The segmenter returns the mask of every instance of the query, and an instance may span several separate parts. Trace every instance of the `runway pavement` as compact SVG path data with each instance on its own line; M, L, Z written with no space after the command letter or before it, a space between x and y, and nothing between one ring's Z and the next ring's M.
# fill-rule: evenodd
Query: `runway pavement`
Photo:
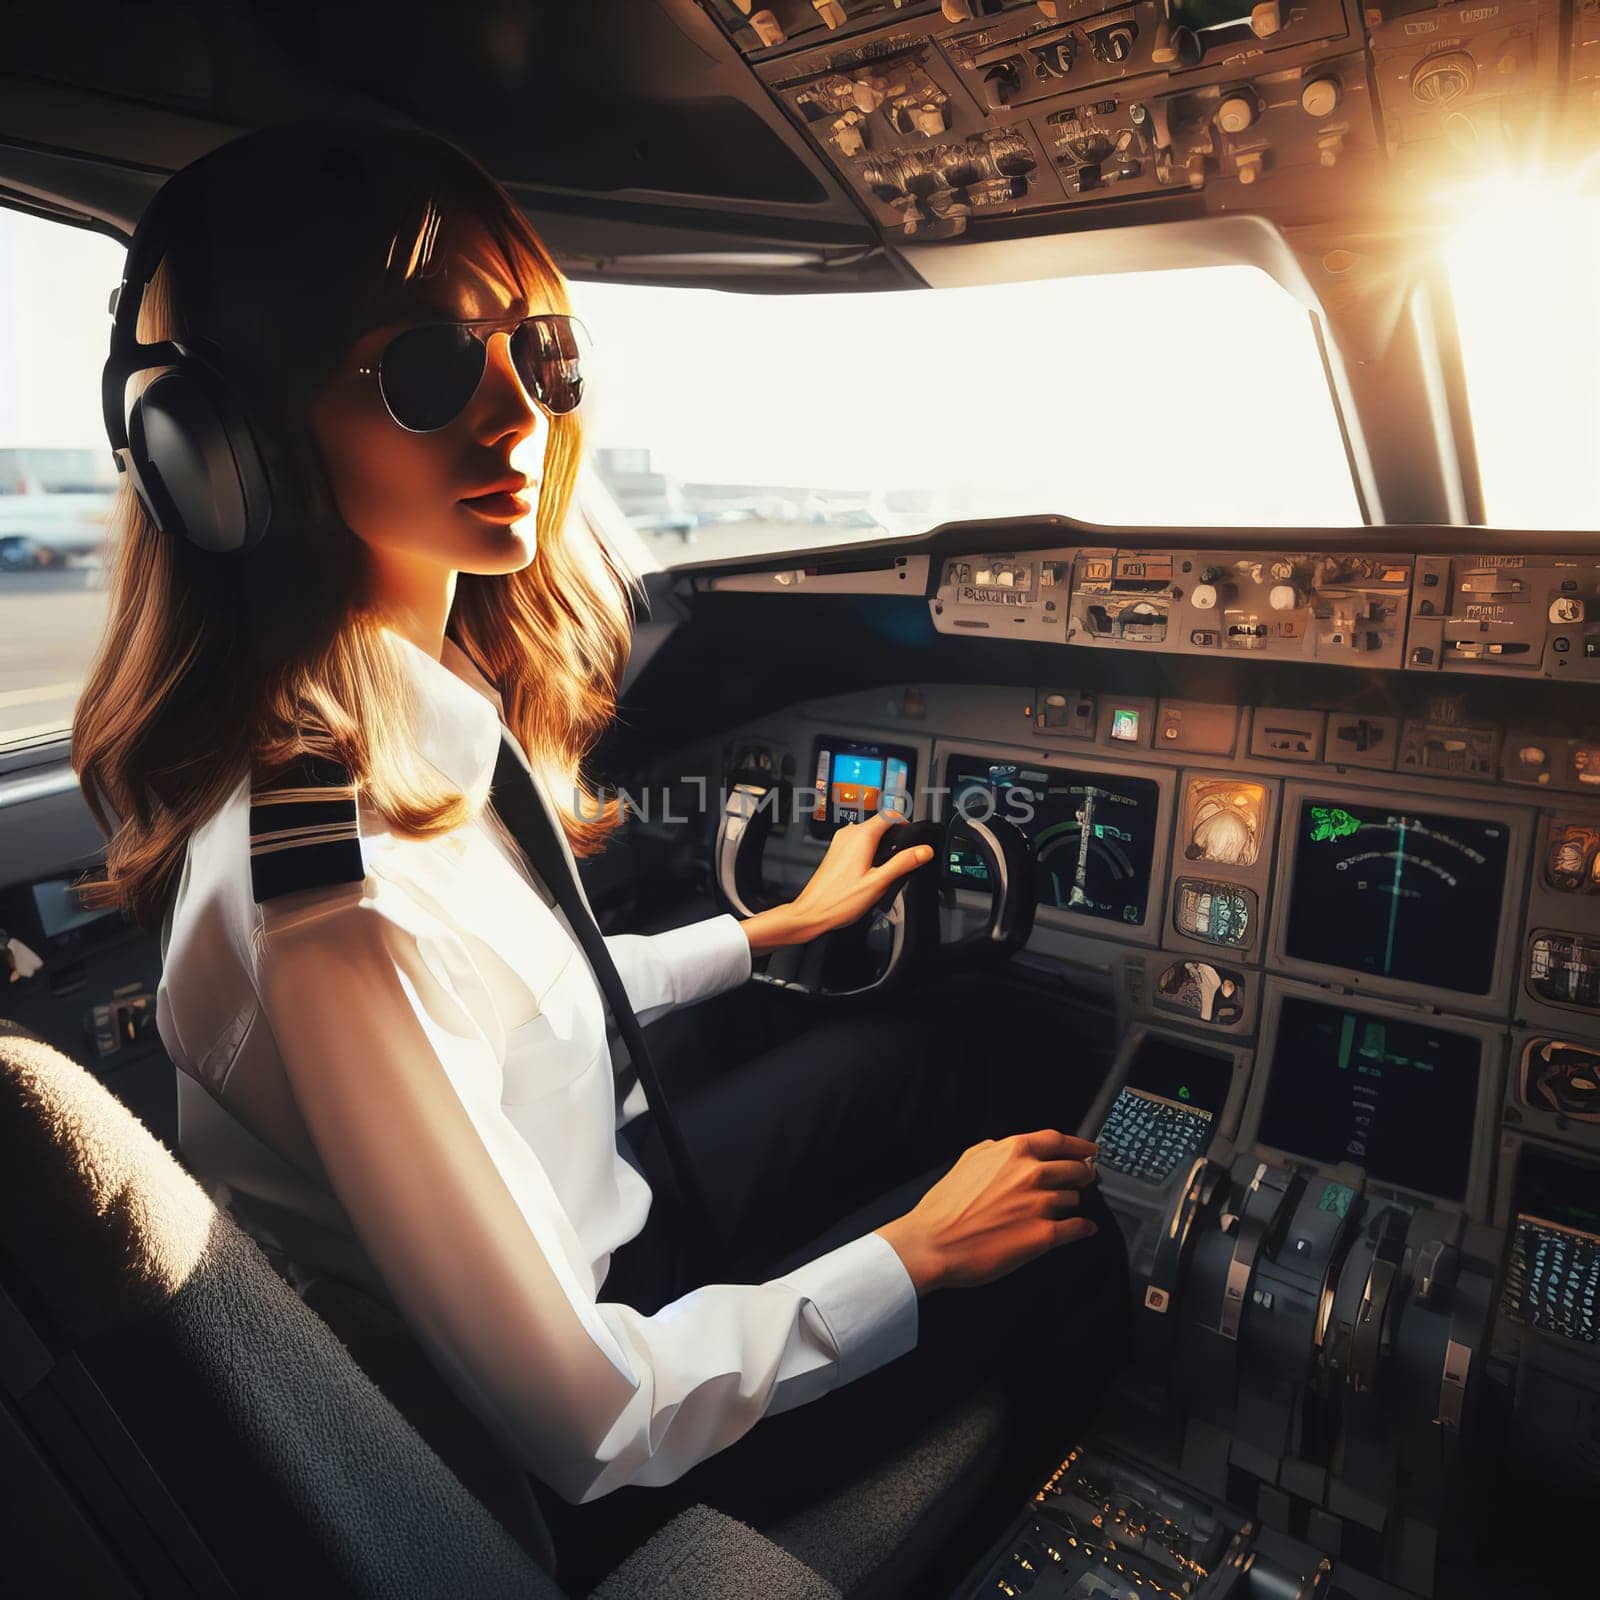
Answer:
M0 747L67 728L85 672L104 631L108 600L101 571L85 569L47 569L25 572L0 572Z
M0 746L67 729L82 680L104 629L107 612L104 569L70 568L0 573ZM808 524L764 524L756 534L748 523L701 527L688 542L673 534L642 535L664 565L682 565L760 550L838 542L856 532Z

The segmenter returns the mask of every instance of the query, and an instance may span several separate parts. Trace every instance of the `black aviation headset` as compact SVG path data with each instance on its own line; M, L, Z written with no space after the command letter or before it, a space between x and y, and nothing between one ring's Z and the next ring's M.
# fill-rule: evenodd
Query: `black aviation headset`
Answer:
M162 533L206 551L228 554L251 551L264 539L281 496L274 491L261 429L241 400L224 351L199 335L142 345L137 338L138 316L151 280L180 230L175 222L184 201L218 179L214 164L233 144L208 153L170 178L149 203L130 244L122 283L113 295L111 349L102 374L102 411L118 472L128 472L141 503ZM478 330L503 319L421 322L390 340L371 373L394 422L411 433L434 432L454 421L475 393L486 369L487 341ZM538 312L522 318L510 336L511 361L530 396L553 418L575 410L583 398L585 353L592 347L585 325L569 312ZM216 284L215 244L200 219L193 266ZM125 395L129 377L156 368L164 369L129 406ZM435 134L420 136L459 159L463 152ZM323 163L338 175L338 150Z
M165 535L213 553L247 552L262 542L271 520L275 496L260 439L229 378L223 353L214 342L196 336L141 345L137 337L139 310L160 262L179 232L174 226L175 206L203 183L200 176L221 150L198 159L169 178L145 208L129 245L122 283L113 293L110 352L102 370L102 415L119 474L125 471L150 518ZM127 382L135 373L166 367L130 405L126 399Z

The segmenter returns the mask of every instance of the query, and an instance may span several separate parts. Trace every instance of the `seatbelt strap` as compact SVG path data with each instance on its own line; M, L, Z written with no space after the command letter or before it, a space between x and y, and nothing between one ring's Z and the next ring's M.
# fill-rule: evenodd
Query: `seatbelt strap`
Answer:
M503 729L490 793L494 807L563 911L586 956L635 1067L690 1223L705 1231L697 1249L708 1266L720 1257L721 1233L695 1169L687 1145L659 1079L646 1041L622 980L561 847L558 827L522 753Z

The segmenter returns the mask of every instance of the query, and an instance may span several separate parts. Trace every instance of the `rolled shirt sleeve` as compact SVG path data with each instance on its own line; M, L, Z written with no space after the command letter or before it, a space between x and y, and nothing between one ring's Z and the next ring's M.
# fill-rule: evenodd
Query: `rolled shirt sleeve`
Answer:
M866 1234L769 1283L699 1286L651 1315L598 1297L594 1269L545 1169L501 1107L506 1040L488 988L460 936L393 886L369 875L365 883L271 902L255 943L257 989L299 1108L336 1194L404 1315L441 1371L520 1463L572 1503L592 1500L626 1484L663 1485L737 1439L768 1413L800 1405L901 1355L917 1342L917 1298L899 1255L880 1235ZM656 981L672 984L683 969L712 985L737 970L731 938L745 939L733 918L712 919L671 936ZM573 1126L573 1140L597 1140L596 1162L616 1159L611 1129Z

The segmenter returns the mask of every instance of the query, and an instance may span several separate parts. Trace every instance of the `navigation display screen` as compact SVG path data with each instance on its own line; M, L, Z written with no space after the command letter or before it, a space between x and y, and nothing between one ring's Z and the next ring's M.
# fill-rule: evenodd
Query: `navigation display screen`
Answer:
M993 763L980 757L950 756L945 780L953 810L982 818L995 814L1018 825L1034 851L1037 904L1122 923L1140 924L1145 916L1159 815L1159 785L1150 779L1011 763ZM947 881L987 883L988 874L982 856L958 822L951 830L951 847L943 869Z
M1383 1017L1293 996L1284 996L1259 1132L1261 1142L1324 1163L1355 1162L1374 1178L1447 1199L1464 1199L1471 1154L1481 1050L1480 1039L1424 1023Z
M1300 807L1285 952L1295 959L1467 993L1487 994L1493 983L1509 840L1509 828L1496 821L1400 811L1381 804L1312 801Z

